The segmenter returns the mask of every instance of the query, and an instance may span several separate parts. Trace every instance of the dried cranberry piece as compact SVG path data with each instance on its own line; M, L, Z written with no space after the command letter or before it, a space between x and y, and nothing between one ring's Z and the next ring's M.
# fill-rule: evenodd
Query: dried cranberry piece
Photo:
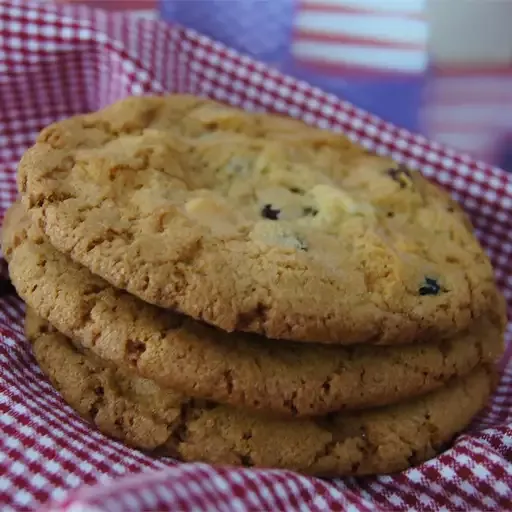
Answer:
M315 216L318 214L318 210L317 209L313 207L308 206L303 208L303 214L306 216Z
M436 279L428 277L425 277L424 283L420 286L419 291L419 296L424 296L431 295L429 296L438 295L442 290L440 285Z
M261 215L265 218L266 218L270 220L278 220L280 212L280 210L276 208L273 208L271 204L265 204L261 211Z

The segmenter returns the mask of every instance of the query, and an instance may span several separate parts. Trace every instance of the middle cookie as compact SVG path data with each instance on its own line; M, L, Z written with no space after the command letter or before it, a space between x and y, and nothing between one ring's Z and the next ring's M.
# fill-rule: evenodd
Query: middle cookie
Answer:
M194 320L148 304L116 288L59 252L44 240L42 233L31 224L21 205L13 205L5 218L3 229L3 251L8 260L11 279L21 297L41 316L74 341L104 359L185 394L222 403L296 416L319 415L333 411L389 404L436 389L451 378L464 375L479 364L494 361L502 351L503 335L498 303L495 317L477 319L470 330L450 339L437 339L430 342L398 346L354 346L346 347L286 342L279 342L244 333L227 333Z

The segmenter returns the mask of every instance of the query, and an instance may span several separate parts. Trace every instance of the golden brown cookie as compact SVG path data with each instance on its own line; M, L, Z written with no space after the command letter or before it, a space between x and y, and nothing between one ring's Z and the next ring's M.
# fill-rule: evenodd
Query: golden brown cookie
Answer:
M225 406L196 401L169 390L160 388L152 381L132 376L117 368L108 366L99 359L80 352L65 338L28 311L26 323L27 336L32 341L36 360L68 404L87 420L95 424L99 430L132 446L189 461L291 469L305 473L326 476L361 475L399 471L430 458L443 449L453 436L467 426L471 419L485 404L491 392L492 380L487 367L479 367L469 374L426 396L396 405L352 413L337 413L313 420L272 418Z
M340 135L305 126L297 121L264 114L251 114L210 101L183 96L129 98L99 112L60 121L44 130L19 164L18 184L24 203L54 246L94 273L150 303L176 310L229 331L247 331L273 338L343 344L362 342L393 344L458 333L489 308L495 294L493 272L464 215L445 194L416 173L388 159L371 154Z
M451 378L467 374L476 365L494 361L503 351L503 328L499 311L503 303L498 302L494 316L483 317L468 331L453 338L400 346L327 346L319 344L285 343L241 333L226 333L207 325L145 303L123 291L114 288L49 245L35 226L31 227L21 205L11 207L6 217L3 249L8 259L11 278L22 298L42 316L80 345L89 349L104 359L185 394L226 404L273 411L285 415L304 416L391 403L435 389Z

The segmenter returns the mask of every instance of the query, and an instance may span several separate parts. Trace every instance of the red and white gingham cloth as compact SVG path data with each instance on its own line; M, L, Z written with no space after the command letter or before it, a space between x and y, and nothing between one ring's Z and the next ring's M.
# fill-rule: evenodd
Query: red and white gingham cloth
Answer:
M316 511L339 510L512 510L512 368L510 348L504 359L502 381L486 412L444 454L416 468L392 476L328 481L303 477L288 471L216 468L203 464L178 464L168 459L157 460L101 435L74 414L47 382L35 363L22 332L22 304L13 296L0 298L0 510L104 511L179 510L293 510ZM302 118L307 122L343 132L368 147L419 169L452 192L470 213L479 236L494 262L499 283L511 305L512 297L512 178L503 172L390 125L334 97L282 75L190 30L76 7L35 6L23 1L0 0L0 215L15 198L15 170L17 161L39 131L51 121L82 112L95 110L127 95L176 91L205 95L249 109L271 110Z

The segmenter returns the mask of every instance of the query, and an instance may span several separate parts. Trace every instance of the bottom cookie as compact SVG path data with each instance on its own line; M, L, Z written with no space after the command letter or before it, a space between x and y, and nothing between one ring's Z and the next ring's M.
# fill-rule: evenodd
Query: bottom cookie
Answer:
M351 413L335 413L315 420L282 419L188 398L109 365L90 354L80 352L70 341L29 310L26 319L26 334L32 343L36 360L69 405L101 431L134 447L186 461L203 461L213 463L263 467L284 468L321 476L364 475L399 471L430 458L443 449L455 434L467 426L474 415L485 405L493 386L493 371L486 367L479 367L471 373L430 394L399 404Z

